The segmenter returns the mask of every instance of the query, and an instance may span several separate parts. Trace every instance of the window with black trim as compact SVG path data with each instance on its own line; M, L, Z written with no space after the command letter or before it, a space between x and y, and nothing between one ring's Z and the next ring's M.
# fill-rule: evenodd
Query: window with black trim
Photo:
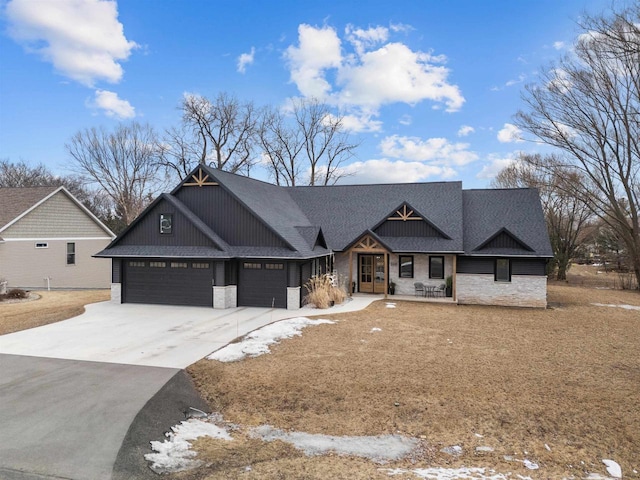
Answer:
M38 249L43 249L48 248L48 243L46 242L38 242L35 244L35 248Z
M75 265L76 263L76 258L75 243L73 242L69 242L68 244L67 242L66 255L66 264L69 265Z
M399 278L414 278L414 256L399 256Z
M246 269L262 269L262 264L260 263L252 263L247 262L243 263L243 268Z
M444 279L444 256L429 256L429 278L434 279Z
M500 258L496 259L495 266L495 282L511 282L511 264L510 259Z
M160 214L159 220L160 228L160 234L172 234L172 224L173 226L172 218L172 214L164 213L165 214Z

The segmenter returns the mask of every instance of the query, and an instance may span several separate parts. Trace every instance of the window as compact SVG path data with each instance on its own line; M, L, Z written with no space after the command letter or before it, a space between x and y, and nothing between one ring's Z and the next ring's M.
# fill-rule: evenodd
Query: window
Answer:
M500 282L511 282L511 276L510 259L496 259L495 270L495 281Z
M172 214L160 214L160 234L172 234Z
M260 269L262 268L262 264L260 263L251 263L245 262L247 263L243 263L243 268L246 269Z
M68 244L67 242L67 247L66 251L67 253L66 260L66 264L69 265L75 265L76 261L75 243L73 242L69 242Z
M188 268L188 264L185 262L171 262L170 265L171 268Z
M283 270L284 268L284 264L280 263L266 263L265 265L265 269L276 270Z
M399 256L399 278L414 278L414 261L413 256Z
M429 278L434 279L444 279L444 256L429 256Z
M192 268L197 269L206 269L210 268L210 263L204 263L206 262L199 263L196 262L192 263Z
M37 249L41 249L48 248L48 243L46 242L38 242L35 244L35 248Z
M145 267L145 262L143 261L129 261L128 263L129 267Z
M151 261L149 266L152 268L165 268L166 266L166 262L160 261Z

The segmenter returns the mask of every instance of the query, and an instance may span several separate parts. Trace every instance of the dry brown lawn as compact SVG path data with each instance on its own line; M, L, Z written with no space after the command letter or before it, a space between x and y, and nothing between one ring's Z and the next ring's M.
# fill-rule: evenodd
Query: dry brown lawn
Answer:
M395 309L385 308L384 302L376 302L362 312L322 317L336 319L339 323L306 328L302 336L282 342L267 355L231 364L202 360L188 369L213 411L220 412L226 420L244 426L272 425L282 429L336 435L371 435L399 433L424 439L422 456L382 467L366 460L336 456L306 457L285 443L265 443L236 432L234 442L208 439L194 442L200 457L210 466L175 478L322 479L416 478L411 476L389 476L379 468L396 467L460 466L493 468L498 472L511 472L538 478L584 477L589 472L607 474L600 459L611 458L621 464L625 478L640 478L640 443L640 311L594 306L590 303L640 305L638 292L603 290L555 283L549 286L549 300L553 308L543 310L398 302ZM521 463L505 461L504 454L540 463L540 470L526 470ZM465 452L458 459L439 452L443 446L461 445ZM492 446L495 452L476 454L476 446Z
M85 311L84 306L88 304L108 300L110 294L108 290L85 290L81 291L47 291L35 292L41 298L15 303L0 302L0 335L10 333L64 320L81 314Z

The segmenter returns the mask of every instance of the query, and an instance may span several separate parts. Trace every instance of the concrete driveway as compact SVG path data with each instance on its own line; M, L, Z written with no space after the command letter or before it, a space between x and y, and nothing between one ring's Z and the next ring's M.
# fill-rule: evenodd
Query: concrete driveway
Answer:
M216 310L207 308L100 303L87 306L86 313L68 320L0 337L0 476L4 480L41 480L45 479L98 480L152 479L157 477L147 467L142 455L149 452L149 440L163 440L163 432L184 419L189 407L206 408L182 369L248 332L275 321L289 317L360 310L377 297L354 297L353 301L326 311L243 308Z

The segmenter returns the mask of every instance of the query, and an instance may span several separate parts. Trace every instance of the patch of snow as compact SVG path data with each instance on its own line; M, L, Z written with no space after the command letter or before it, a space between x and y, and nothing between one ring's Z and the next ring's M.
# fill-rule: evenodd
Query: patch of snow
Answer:
M548 444L545 443L544 445L545 447L548 451L551 451L551 449L548 445Z
M478 452L493 452L494 450L495 449L489 446L479 446L474 449Z
M539 465L538 464L527 459L526 458L523 462L524 466L529 469L531 470L535 470L539 469Z
M377 327L375 327L371 329L370 333L372 333L382 331L382 329Z
M479 438L484 438L484 436L478 433L475 433L475 436Z
M463 448L457 445L453 445L455 446L450 446L442 448L440 452L455 456L461 455L463 452Z
M250 435L255 438L259 438L265 441L272 441L279 440L289 443L309 456L314 456L333 452L343 455L351 455L370 459L378 463L399 460L408 455L418 446L418 441L412 438L396 435L364 436L333 436L300 432L287 432L267 425L252 428Z
M246 335L240 342L227 345L206 357L208 359L223 362L232 362L241 360L248 356L255 357L265 354L270 353L270 345L277 344L280 340L302 335L301 330L309 325L334 324L334 321L323 319L314 320L304 317L297 317L276 322L254 331Z
M484 468L446 468L432 467L430 468L421 468L408 470L406 469L387 469L385 470L389 476L412 474L419 478L430 480L455 480L459 479L480 480L508 480L511 474L505 474L497 473L493 470L486 471Z
M396 308L396 304L394 303L386 303L386 308Z
M167 441L151 441L151 448L155 453L145 454L144 458L151 463L150 469L159 474L179 472L200 466L202 462L195 458L196 452L192 451L190 440L205 436L226 440L233 440L226 430L210 422L192 418L172 427L171 431L166 433Z
M640 306L631 305L623 304L609 304L593 303L591 304L595 306L604 307L621 308L629 310L640 310Z
M622 478L622 472L621 468L619 464L613 460L607 459L603 459L602 461L606 466L607 472L614 478Z

